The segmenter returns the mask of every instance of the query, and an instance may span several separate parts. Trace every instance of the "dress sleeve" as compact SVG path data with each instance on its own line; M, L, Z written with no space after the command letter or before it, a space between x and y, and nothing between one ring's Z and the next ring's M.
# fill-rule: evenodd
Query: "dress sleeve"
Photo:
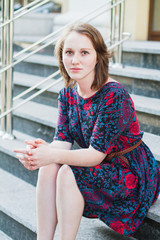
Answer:
M90 141L91 146L97 150L106 153L104 154L108 154L113 150L111 149L116 148L116 142L121 133L123 132L130 121L131 120L134 109L131 99L128 93L124 92L125 91L121 91L119 92L113 92L109 94L104 97L103 102L100 106L98 116L95 123Z
M54 140L64 141L71 142L73 144L74 141L70 133L69 128L69 124L68 113L67 108L68 110L66 99L64 90L61 90L58 99L58 118L56 130L54 138Z

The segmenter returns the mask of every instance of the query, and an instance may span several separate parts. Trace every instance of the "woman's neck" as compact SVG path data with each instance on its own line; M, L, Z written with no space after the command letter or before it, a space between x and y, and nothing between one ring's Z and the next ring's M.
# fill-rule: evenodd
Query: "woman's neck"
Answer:
M83 98L88 98L97 92L95 91L97 90L92 90L91 87L91 85L87 85L86 83L85 87L83 84L83 86L79 84L77 84L77 90L79 95Z

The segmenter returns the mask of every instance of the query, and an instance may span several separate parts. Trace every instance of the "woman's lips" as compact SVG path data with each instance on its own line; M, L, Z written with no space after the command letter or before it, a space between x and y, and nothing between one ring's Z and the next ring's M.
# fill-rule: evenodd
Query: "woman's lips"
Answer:
M78 72L83 69L81 68L71 68L69 69L74 72Z

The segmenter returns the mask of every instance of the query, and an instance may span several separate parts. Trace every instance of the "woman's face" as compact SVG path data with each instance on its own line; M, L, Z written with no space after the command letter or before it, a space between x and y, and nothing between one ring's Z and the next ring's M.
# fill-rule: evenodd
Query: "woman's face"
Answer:
M91 81L91 83L93 82L95 74L95 66L97 62L97 54L90 40L86 35L75 32L77 31L72 31L68 36L65 41L64 44L63 52L63 56L62 58L64 66L70 78L78 82L78 83L87 80Z

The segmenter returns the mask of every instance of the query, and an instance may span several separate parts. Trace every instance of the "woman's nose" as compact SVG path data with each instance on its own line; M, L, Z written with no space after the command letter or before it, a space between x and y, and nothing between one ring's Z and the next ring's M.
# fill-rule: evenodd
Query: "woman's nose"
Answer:
M79 58L77 54L74 54L73 58L72 59L72 64L78 64L79 62Z

